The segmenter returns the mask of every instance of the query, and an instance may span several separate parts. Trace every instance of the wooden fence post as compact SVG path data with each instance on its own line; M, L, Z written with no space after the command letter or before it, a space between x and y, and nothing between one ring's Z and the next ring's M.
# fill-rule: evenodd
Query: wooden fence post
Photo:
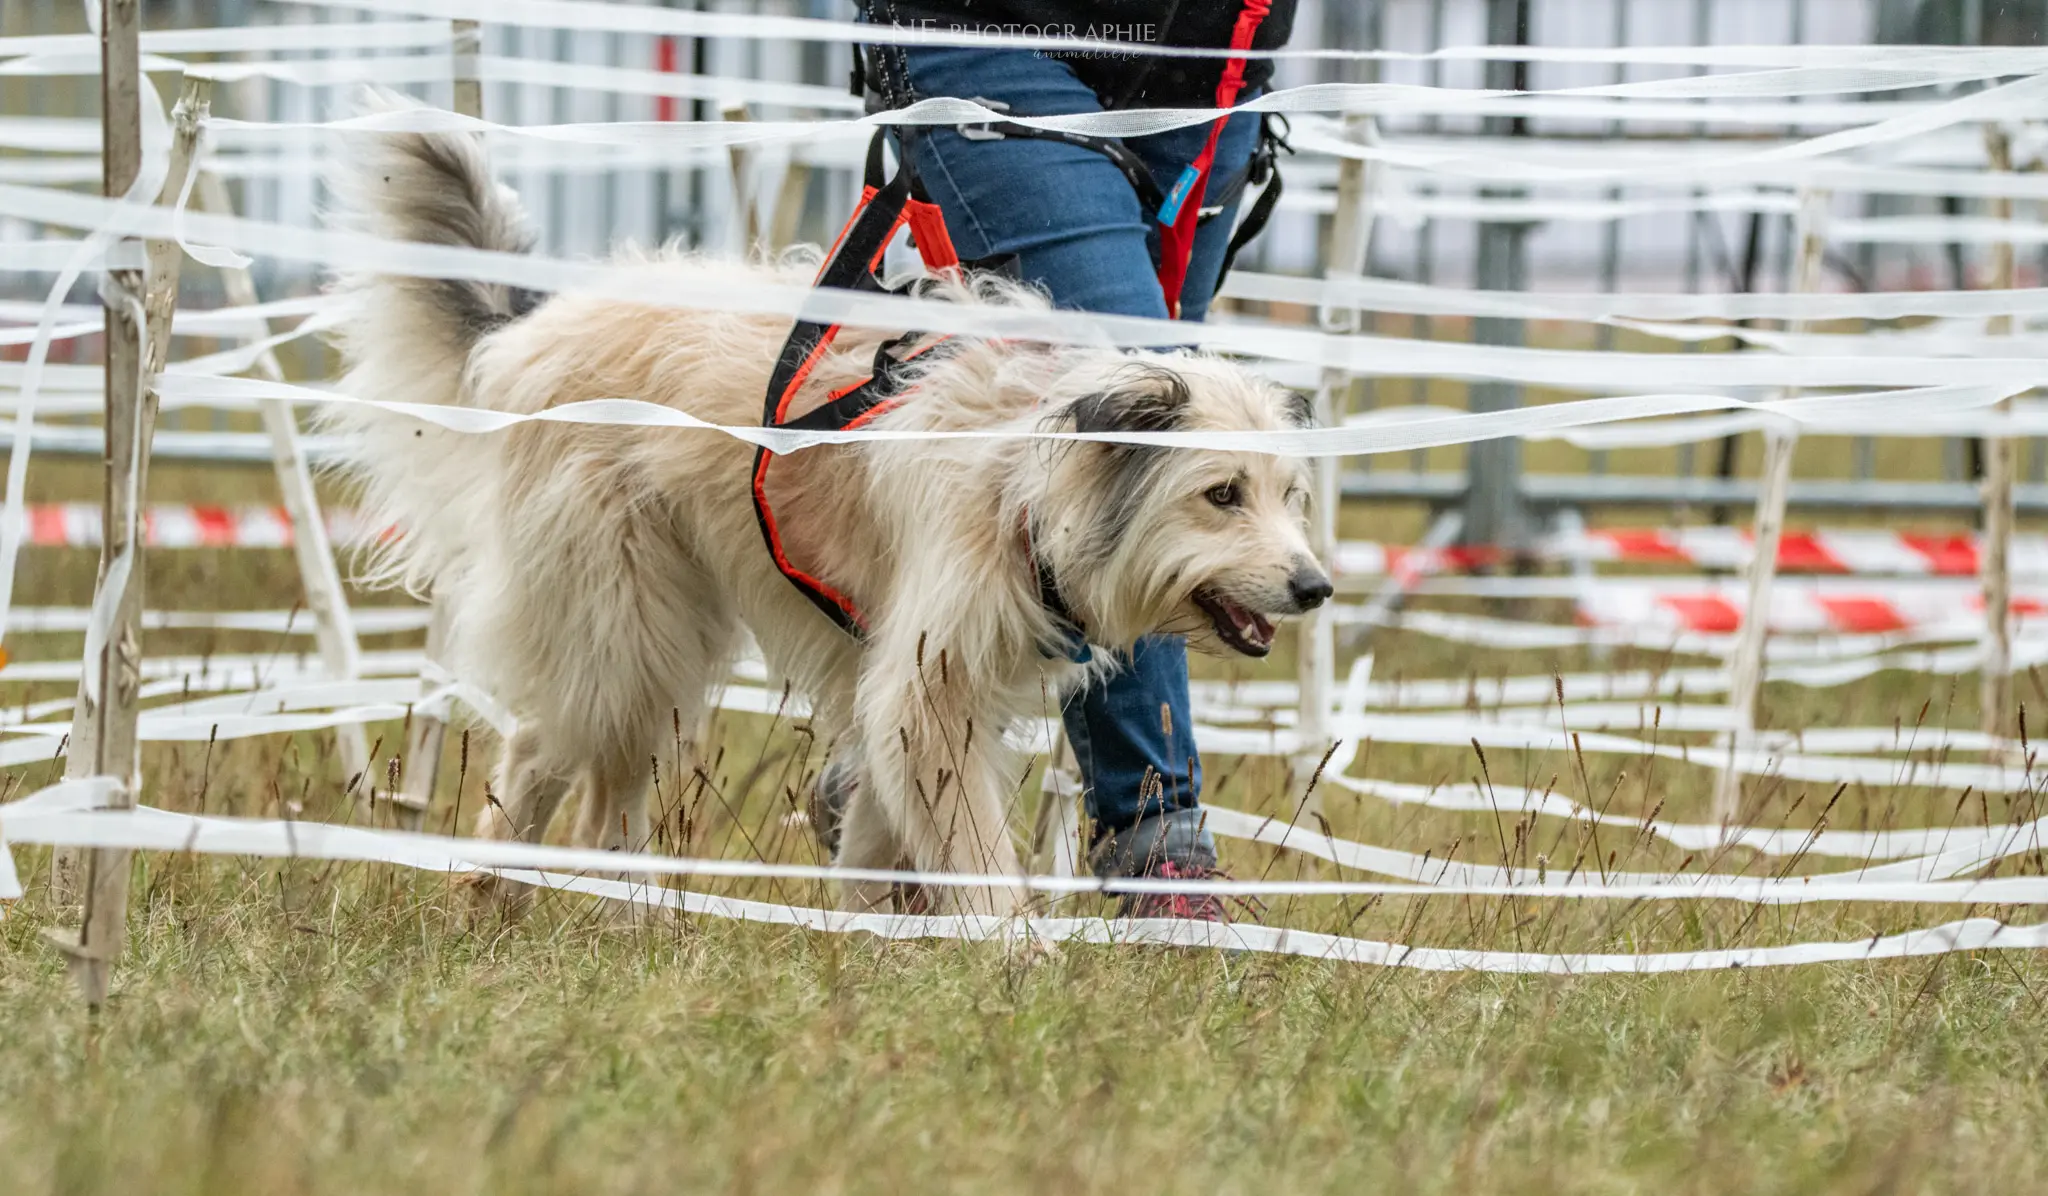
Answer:
M737 142L727 147L732 174L733 222L733 238L736 242L736 253L747 259L763 249L763 234L760 222L754 174L755 152L752 146ZM751 119L745 102L733 101L721 106L721 118L727 122L744 123Z
M1086 865L1079 808L1082 786L1077 762L1063 727L1056 727L1041 775L1041 794L1031 838L1031 857L1034 868L1043 867L1054 877L1069 878L1079 875ZM1053 893L1047 896L1045 908L1049 911L1061 905L1069 894Z
M1980 576L1985 612L1985 627L1982 641L1980 700L1981 729L1987 734L2015 738L2009 718L2013 713L2012 674L2010 550L2015 516L2013 490L2017 446L2011 436L1989 436L1984 444L1983 515ZM2001 126L1992 121L1985 126L1987 154L1992 171L2011 172L2011 142ZM1991 287L2009 290L2015 283L2015 250L2010 241L1993 245ZM1991 200L1991 212L1995 219L2011 221L2014 207L2009 196ZM1993 316L1986 327L1992 335L2011 335L2013 328L2012 315ZM2010 410L2010 400L1998 405L1999 412Z
M812 169L809 164L798 160L794 150L781 181L768 226L767 250L779 253L795 243L808 196Z
M183 251L174 241L152 240L146 245L145 270L108 271L104 288L106 397L102 550L93 606L95 625L105 618L103 636L89 633L67 762L67 777L108 776L121 782L107 800L113 810L134 807L140 782L137 730L144 576L140 509L157 406L152 380L165 364ZM52 875L59 900L84 903L78 930L52 928L46 935L66 953L88 1006L98 1008L106 999L113 965L124 946L130 851L95 847L61 857ZM119 198L132 189L142 164L141 88L147 85L139 71L140 0L102 0L103 195ZM210 80L189 78L174 112L173 143L158 203L175 202L183 187L210 97Z
M483 110L480 73L481 31L478 21L454 20L451 24L451 47L453 59L453 109L459 114L480 118Z
M1789 490L1797 431L1791 428L1768 427L1764 430L1765 452L1761 468L1753 534L1754 553L1750 566L1747 598L1730 663L1728 756L1716 780L1712 815L1725 825L1739 817L1741 793L1741 758L1753 743L1756 700L1763 680L1770 605ZM1814 190L1803 197L1797 224L1798 261L1794 285L1796 294L1817 291L1824 249L1823 220L1829 193ZM1804 331L1805 321L1792 321L1791 331Z
M311 473L300 446L296 416L290 403L280 400L262 400L258 407L272 446L272 458L283 506L292 529L294 554L325 670L331 679L352 680L360 675L360 646ZM362 725L348 724L335 729L348 783L368 775L368 745ZM253 306L259 301L253 278L245 266L222 266L219 271L227 300L235 306ZM217 175L202 172L194 191L200 206L222 215L234 214L226 186ZM274 350L265 349L256 362L257 371L270 381L285 382L284 370ZM251 326L251 334L259 338L269 335L268 321L257 319Z
M1328 606L1305 614L1297 627L1297 760L1309 768L1320 762L1330 736L1329 720L1336 667L1335 623ZM1374 177L1365 160L1348 156L1339 163L1334 212L1325 260L1324 279L1354 279L1365 274L1371 238ZM1335 457L1313 458L1310 546L1326 568L1334 572L1342 462ZM1352 382L1352 374L1339 368L1324 369L1313 399L1315 423L1331 427L1341 417L1342 400ZM1322 330L1336 335L1356 331L1360 317L1356 308L1326 303L1317 314ZM1354 115L1345 119L1344 138L1358 145L1377 139L1372 118ZM1305 815L1320 815L1321 788L1311 791Z

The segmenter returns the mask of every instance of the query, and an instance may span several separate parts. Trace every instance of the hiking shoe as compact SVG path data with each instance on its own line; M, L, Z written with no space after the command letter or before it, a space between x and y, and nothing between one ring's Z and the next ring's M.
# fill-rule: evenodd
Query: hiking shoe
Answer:
M1216 922L1230 921L1225 901L1218 895L1151 892L1121 893L1119 900L1119 915L1130 918L1172 918ZM1146 877L1164 880L1207 880L1225 878L1225 874L1214 868L1183 867L1168 859L1158 864Z
M1185 879L1194 870L1212 870L1218 865L1214 839L1204 824L1203 810L1193 808L1154 813L1117 832L1100 834L1088 853L1094 873L1101 878L1153 876L1160 865L1171 861Z
M1095 873L1105 879L1123 877L1168 880L1227 880L1230 876L1218 867L1213 835L1205 828L1200 809L1184 809L1148 816L1131 827L1103 838L1090 853ZM1118 896L1120 916L1136 918L1178 918L1219 922L1232 920L1231 905L1238 906L1240 920L1257 920L1264 907L1254 899L1225 898L1219 895L1120 891L1113 886L1107 890Z

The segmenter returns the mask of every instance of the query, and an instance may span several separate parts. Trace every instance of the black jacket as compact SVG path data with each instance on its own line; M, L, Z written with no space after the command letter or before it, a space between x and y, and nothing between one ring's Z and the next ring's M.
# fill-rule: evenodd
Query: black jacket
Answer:
M858 0L870 22L944 30L973 29L1032 36L1076 37L1217 49L1228 48L1241 5L1240 0ZM1224 58L1176 58L1148 55L1119 55L1061 54L1108 107L1201 107L1213 104ZM1273 50L1285 45L1291 31L1297 0L1273 0L1251 43L1256 50ZM1246 69L1246 95L1271 79L1272 61L1253 58Z

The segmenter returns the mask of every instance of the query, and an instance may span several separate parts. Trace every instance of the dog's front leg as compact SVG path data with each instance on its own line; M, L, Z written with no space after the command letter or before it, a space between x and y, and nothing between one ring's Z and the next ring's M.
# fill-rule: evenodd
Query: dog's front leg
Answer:
M1007 825L1007 773L998 715L988 707L986 696L944 648L931 644L892 645L876 642L861 688L861 727L870 780L849 816L844 862L851 866L876 866L862 856L879 857L877 837L882 823L894 834L897 850L921 871L967 873L1008 879L966 886L936 885L932 894L945 912L1008 915L1019 911L1025 898L1022 871Z
M486 790L487 802L478 814L474 832L479 839L539 843L569 790L576 763L563 757L538 730L530 726L517 731L505 746L497 775L496 793ZM530 898L531 886L485 872L474 872L460 882L479 898L479 906L509 917L521 914Z
M841 867L877 870L897 870L913 864L903 855L901 836L893 824L888 804L875 796L873 779L865 777L845 811L835 863ZM853 912L894 912L900 887L883 880L858 880L845 882L842 907Z

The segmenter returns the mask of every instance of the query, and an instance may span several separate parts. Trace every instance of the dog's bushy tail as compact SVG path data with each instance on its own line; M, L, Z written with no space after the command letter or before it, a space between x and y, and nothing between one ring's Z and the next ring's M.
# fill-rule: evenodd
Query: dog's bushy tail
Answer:
M522 316L535 303L533 294L495 283L344 271L330 287L347 305L330 338L344 357L343 392L364 399L438 405L475 403L467 388L471 356L482 339ZM460 133L360 133L351 133L329 182L336 202L328 221L339 227L397 240L516 253L529 252L535 240L515 194L495 181L479 137ZM436 428L407 415L337 404L322 413L321 425L341 438L340 472L359 485L364 506L400 533L377 550L376 579L422 589L459 554L443 529L459 527L464 504L474 501L474 477L460 466L479 450L475 437ZM398 111L420 107L393 92L370 91L359 104L363 112Z
M515 194L495 181L479 138L461 133L365 133L348 136L342 166L329 181L339 203L331 222L388 239L515 253L529 252L535 239ZM521 315L532 303L532 295L500 284L386 274L353 274L340 277L337 288L360 301L338 338L352 368L400 358L409 372L426 371L453 387L477 340ZM359 105L364 112L399 111L420 106L390 92L369 91Z

